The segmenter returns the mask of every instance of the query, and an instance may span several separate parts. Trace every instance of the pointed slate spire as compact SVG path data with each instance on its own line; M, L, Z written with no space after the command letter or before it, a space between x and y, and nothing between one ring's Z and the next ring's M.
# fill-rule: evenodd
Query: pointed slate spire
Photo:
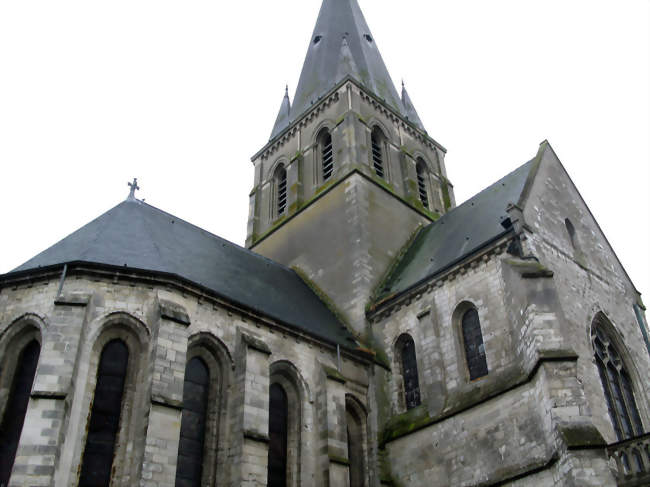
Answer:
M294 99L292 114L294 119L300 116L347 75L355 79L397 111L403 113L401 101L359 6L357 0L323 0L317 22L311 39Z
M289 120L291 109L291 105L288 92L288 84L285 89L285 94L271 135L271 139L277 135L289 125Z
M404 114L410 122L414 123L415 125L424 130L424 127L410 98L406 89L403 80L402 82L402 103L404 107Z

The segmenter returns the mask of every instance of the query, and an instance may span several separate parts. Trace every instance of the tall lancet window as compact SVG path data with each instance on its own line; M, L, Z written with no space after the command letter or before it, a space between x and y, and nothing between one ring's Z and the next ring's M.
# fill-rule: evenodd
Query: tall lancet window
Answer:
M476 309L472 308L465 312L462 318L462 332L466 359L470 377L470 381L488 375L488 370L485 349L478 312Z
M423 206L428 209L429 207L429 200L427 187L428 171L426 163L422 158L418 158L416 166L417 180L419 198Z
M412 336L405 334L400 336L397 343L397 349L401 364L405 398L405 402L407 409L411 409L420 405L421 401L420 394L418 372L415 345Z
M275 216L278 217L285 214L287 203L287 173L285 167L281 164L276 168L274 179L276 195L275 196Z
M206 418L210 378L208 368L202 358L196 357L188 362L186 367L183 394L183 406L176 476L176 487L201 487L202 472L204 445L204 439L206 428Z
M609 412L615 432L619 441L643 434L643 426L634 396L632 382L619 353L609 336L604 330L598 320L603 319L599 314L592 327L592 341L595 353L595 360L602 384Z
M287 482L287 455L288 433L288 400L286 392L280 384L273 383L270 388L269 417L269 439L268 466L268 487L285 487Z
M8 399L0 427L0 486L8 485L19 442L28 405L40 353L40 343L36 340L31 340L23 349L19 355Z
M122 402L129 355L127 347L123 341L117 339L109 342L102 351L97 374L97 379L90 418L86 443L83 456L79 487L87 487L108 486L111 482L111 472L119 427L122 407Z
M378 177L385 178L384 159L384 154L385 136L379 127L374 127L371 133L371 145L373 168Z
M331 134L328 129L324 129L319 136L319 142L318 144L320 152L323 181L327 181L332 177L334 170L334 162L332 138Z

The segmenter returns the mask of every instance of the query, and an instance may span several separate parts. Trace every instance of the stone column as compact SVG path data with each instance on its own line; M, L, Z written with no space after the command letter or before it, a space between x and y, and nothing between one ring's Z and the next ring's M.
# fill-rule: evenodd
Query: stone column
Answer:
M349 460L348 453L346 408L345 395L345 378L335 369L324 367L326 375L327 429L327 449L329 460L329 486L334 487L349 487Z
M12 473L10 485L48 486L53 484L54 473L57 467L63 441L63 425L67 408L66 399L70 388L84 322L91 295L85 294L60 295L55 301L50 323L43 336L39 362Z
M267 345L261 340L246 334L242 333L241 347L242 353L242 367L238 377L240 401L238 406L241 411L241 445L236 454L239 459L239 468L232 485L258 487L267 485L268 446L269 398L270 381L269 360L271 352Z
M158 325L152 327L155 331L154 352L151 390L144 456L140 484L149 487L174 487L180 435L183 400L183 392L188 336L187 328L190 324L189 315L180 305L160 299L159 308Z

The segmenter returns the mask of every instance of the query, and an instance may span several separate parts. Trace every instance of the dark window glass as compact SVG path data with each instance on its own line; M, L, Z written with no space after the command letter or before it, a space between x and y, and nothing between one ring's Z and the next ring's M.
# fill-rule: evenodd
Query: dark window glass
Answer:
M332 176L334 168L333 148L331 135L329 131L325 131L321 137L321 154L322 160L323 180L326 181Z
M603 388L608 409L617 438L622 440L643 434L643 427L634 396L632 383L618 352L607 335L596 323L592 331L592 341L594 349L596 363Z
M285 213L287 200L287 174L285 169L282 165L277 169L276 176L277 198L277 215L279 216Z
M96 386L93 401L79 484L80 487L105 487L110 484L111 476L111 471L119 426L128 360L128 349L122 340L113 340L106 345L102 352L98 369Z
M421 402L420 397L419 384L415 346L413 339L408 335L403 335L400 339L400 350L402 365L402 369L405 397L407 409L410 409L419 406Z
M182 417L176 476L176 487L201 487L204 442L209 385L209 373L207 367L202 359L195 357L189 361L186 367L184 384Z
M417 181L419 196L421 202L424 207L428 209L429 205L428 195L426 185L426 177L427 173L426 168L426 163L421 159L419 159L416 167L417 177Z
M473 307L463 315L462 322L462 329L466 358L470 375L470 381L484 376L488 374L488 370L484 345L478 313Z
M40 353L40 343L36 340L31 340L24 348L20 354L17 362L8 400L5 407L4 418L0 426L0 486L8 485L28 405Z
M384 178L383 151L382 147L383 139L381 132L377 129L373 129L371 136L371 146L373 165L375 172L379 177Z
M272 384L270 388L269 421L269 438L268 471L268 487L286 487L287 458L288 422L288 402L286 393L282 387L278 384Z

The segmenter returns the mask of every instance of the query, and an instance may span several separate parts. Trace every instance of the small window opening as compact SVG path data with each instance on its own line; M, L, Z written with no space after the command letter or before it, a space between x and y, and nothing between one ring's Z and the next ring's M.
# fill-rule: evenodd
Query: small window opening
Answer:
M462 323L462 331L465 351L467 364L471 381L487 375L488 371L485 349L478 312L473 307L463 314Z
M401 358L401 362L405 399L407 409L415 408L421 404L417 363L414 340L410 335L404 334L398 339L398 351Z
M422 204L425 208L429 209L429 203L427 190L426 183L426 178L427 174L425 161L419 157L416 167L419 197Z
M570 241L573 248L576 249L576 233L575 228L570 219L566 218L565 221L565 225L570 238Z
M322 37L323 36L318 35L314 37L313 43L314 45L318 44L321 41Z
M287 175L286 170L283 165L280 165L276 171L275 177L275 181L277 194L276 209L277 207L277 216L280 216L284 214L286 210L287 200Z
M332 139L331 135L329 131L325 130L321 138L321 152L322 162L323 180L326 181L330 179L333 173L334 169L333 147L332 143Z
M372 43L373 41L372 37L368 34L365 34L364 37L368 43Z
M380 129L376 127L372 130L371 139L371 145L373 165L375 172L379 177L384 178L385 174L384 170L383 157L383 135Z
M276 383L270 385L269 414L269 445L267 471L267 483L268 487L282 487L286 485L287 481L287 457L288 435L288 397L283 387Z

